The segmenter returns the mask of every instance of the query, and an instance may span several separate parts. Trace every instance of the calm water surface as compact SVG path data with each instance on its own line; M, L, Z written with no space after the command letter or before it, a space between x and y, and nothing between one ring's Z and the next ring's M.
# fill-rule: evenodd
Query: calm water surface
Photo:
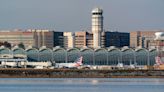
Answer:
M148 78L104 78L100 79L96 78L0 78L0 92L41 92L164 92L164 79Z

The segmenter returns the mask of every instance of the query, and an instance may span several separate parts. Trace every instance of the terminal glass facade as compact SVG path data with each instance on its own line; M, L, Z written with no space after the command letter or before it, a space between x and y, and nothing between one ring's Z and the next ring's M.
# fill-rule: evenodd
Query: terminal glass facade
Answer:
M134 49L128 48L129 47L119 49L119 48L114 47L106 48L93 49L89 48L82 48L80 49L74 48L66 50L66 49L59 47L51 49L47 48L42 48L38 49L34 48L29 48L25 50L24 50L20 48L13 49L9 49L4 47L1 47L0 50L0 58L12 58L15 56L24 56L24 58L27 58L28 62L39 61L50 61L54 63L68 63L73 62L78 58L81 56L83 56L83 64L86 65L117 65L118 63L122 63L125 65L135 64L140 65L154 65L155 63L155 57L157 54L157 50L155 49L148 50L143 48L137 49L138 48ZM16 58L20 58L22 57L18 57Z

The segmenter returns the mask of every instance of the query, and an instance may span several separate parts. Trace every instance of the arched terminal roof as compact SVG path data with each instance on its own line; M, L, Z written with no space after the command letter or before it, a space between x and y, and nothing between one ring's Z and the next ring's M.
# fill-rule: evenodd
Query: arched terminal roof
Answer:
M81 48L80 52L81 50L81 52L88 51L95 51L93 49L86 47L85 48Z
M67 50L67 52L71 52L75 51L79 52L80 50L77 48L71 48Z
M122 51L114 46L110 46L108 49L109 52L115 50Z
M103 48L97 48L99 49L95 49L95 52L103 51L107 52L107 49Z
M124 52L128 50L135 52L134 51L133 49L126 46L125 46L120 50L123 52Z
M26 52L28 61L39 61L39 50L35 48L29 48L25 50Z
M70 48L72 49L68 49L67 52L67 57L68 61L66 62L74 62L77 58L81 56L80 50L76 48Z
M0 58L13 58L12 52L13 53L11 49L10 51L10 49L3 46L1 46L0 49Z
M53 53L51 49L50 48L42 47L39 49L39 60L42 61L53 61Z
M150 50L143 48L136 48L135 51L138 52L143 50L148 52Z
M65 49L58 46L58 47L53 48L53 52L55 52L60 50L67 51Z
M27 58L27 55L25 50L21 48L20 49L17 45L17 47L15 47L12 49L14 57L17 58Z

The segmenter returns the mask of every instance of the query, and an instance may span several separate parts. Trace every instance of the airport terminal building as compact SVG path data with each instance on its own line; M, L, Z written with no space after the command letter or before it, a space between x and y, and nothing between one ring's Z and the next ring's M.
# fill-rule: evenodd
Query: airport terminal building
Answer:
M28 61L29 62L52 61L50 62L57 63L65 63L74 62L78 57L83 56L83 64L86 65L117 65L118 63L122 63L125 65L135 64L140 65L154 65L155 63L155 57L157 53L156 49L134 48L136 49L134 49L126 47L121 48L117 48L113 46L112 46L108 48L102 48L92 49L87 47L79 49L76 48L66 49L60 47L56 47L52 49L48 48L47 48L44 46L38 49L31 47L30 47L25 50L20 48L16 46L14 48L10 49L6 48L3 46L1 46L0 49L0 56L1 60L8 60L12 58L19 59L23 59Z

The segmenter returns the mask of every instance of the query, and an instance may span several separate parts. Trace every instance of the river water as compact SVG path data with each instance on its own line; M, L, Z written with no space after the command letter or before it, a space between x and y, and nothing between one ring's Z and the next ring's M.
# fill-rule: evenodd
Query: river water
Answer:
M0 78L0 92L164 92L164 79L152 78Z

